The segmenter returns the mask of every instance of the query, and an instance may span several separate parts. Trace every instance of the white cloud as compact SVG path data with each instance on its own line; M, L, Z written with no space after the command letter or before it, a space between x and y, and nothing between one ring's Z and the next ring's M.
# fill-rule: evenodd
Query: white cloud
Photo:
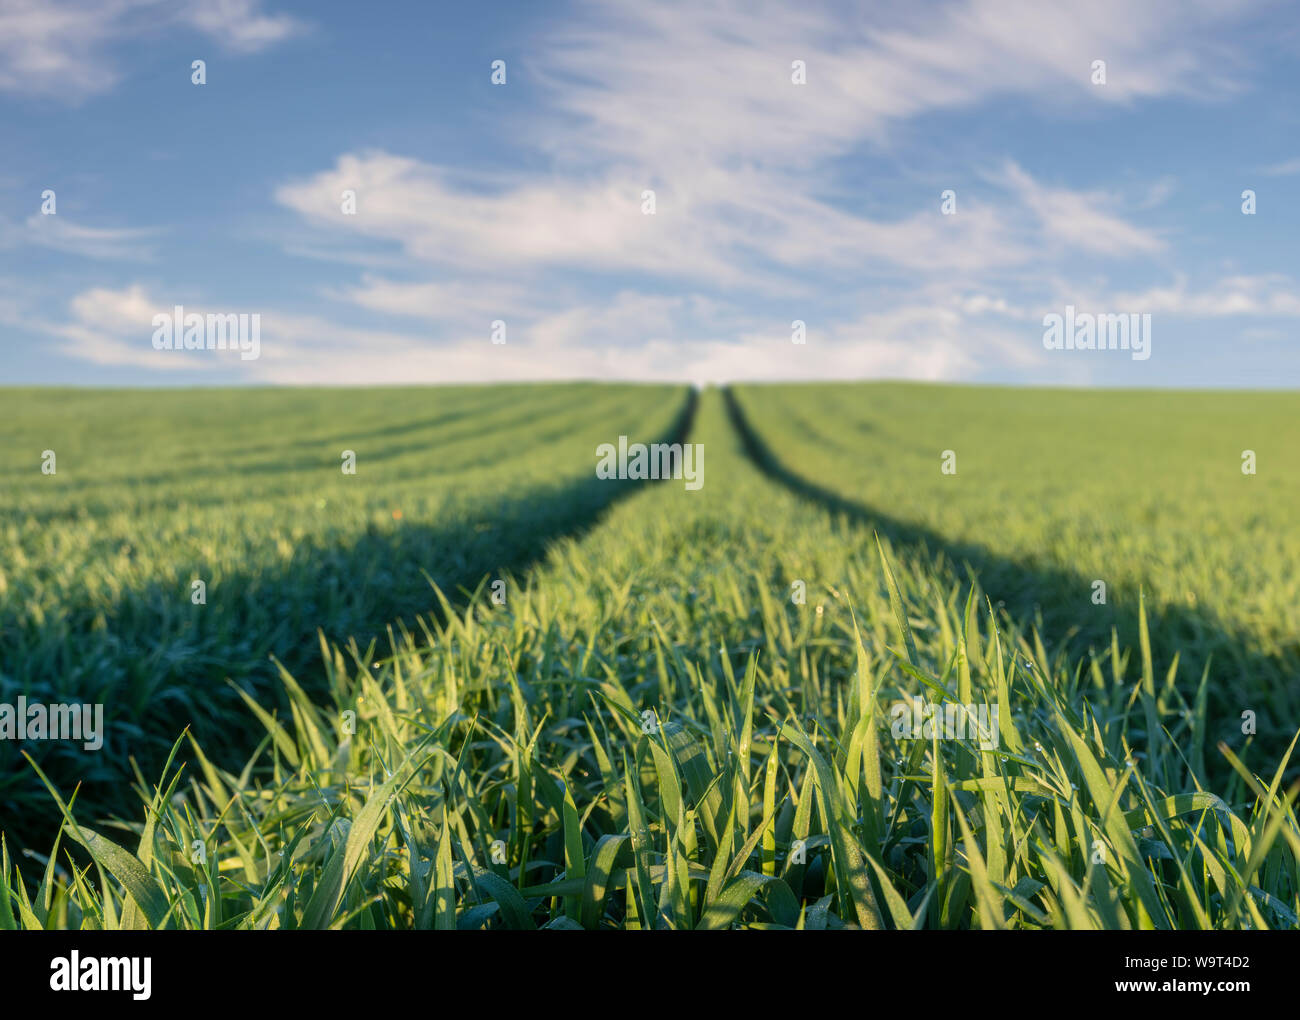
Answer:
M271 381L403 381L401 364L427 350L418 336L342 326L328 319L252 307L220 307L212 302L159 296L138 283L122 289L92 288L76 295L69 304L70 318L64 321L32 323L39 329L60 339L64 353L76 359L102 365L123 365L167 372L205 373L237 366L246 378ZM261 316L261 348L258 360L243 361L236 351L155 350L152 344L154 315L171 313L177 304L188 314L256 313ZM362 363L372 356L377 363L367 372ZM376 371L393 373L388 379L376 379ZM320 376L313 374L316 368L324 369Z
M296 34L304 28L304 24L296 18L283 14L273 15L261 12L261 0L192 0L183 7L181 19L208 35L229 51L237 53L256 53Z
M563 181L521 181L493 193L455 187L447 170L383 151L339 156L334 168L277 188L276 199L321 227L397 243L408 256L422 262L482 271L517 265L593 265L615 270L639 269L667 273L697 273L736 283L744 276L715 250L720 245L709 234L714 224L692 218L689 209L669 210L666 195L660 212L651 217L641 213L642 178L631 175ZM341 195L348 188L357 192L357 214L347 216L340 211Z
M0 9L0 88L7 91L62 94L72 98L106 89L116 82L118 72L103 58L102 49L117 33L122 19L138 4L129 1L94 3L59 3L52 0L8 0Z
M110 89L122 76L111 50L122 40L185 28L197 29L225 50L236 53L255 53L300 31L304 25L292 17L262 13L260 0L29 0L4 0L0 5L0 91L55 97L70 102Z
M524 289L508 285L503 286L481 281L471 288L460 282L415 282L395 281L366 274L361 286L326 292L327 296L387 315L437 322L452 322L486 331L486 323L495 319L512 317L517 309L526 308L536 302Z
M1258 317L1300 317L1300 302L1295 281L1282 274L1227 276L1208 285L1190 289L1185 277L1179 276L1172 285L1115 295L1105 307L1196 318Z
M527 63L551 105L519 129L553 160L549 171L477 177L382 150L343 153L332 167L281 184L274 197L341 250L361 241L400 253L408 275L436 275L436 282L397 283L373 278L332 294L371 310L481 331L480 320L506 303L537 339L558 349L583 343L691 343L712 353L708 365L758 364L731 346L751 328L756 303L786 301L793 317L833 319L823 306L833 291L836 322L876 329L864 363L889 366L879 351L894 344L897 364L933 375L969 366L974 338L989 345L988 356L1015 362L1019 348L1002 340L1010 323L1029 319L1027 294L1047 288L1046 274L1074 255L1149 258L1168 249L1164 237L1127 219L1119 195L1043 184L1014 161L963 191L957 216L941 216L937 192L890 216L870 215L835 198L846 191L836 159L864 144L888 149L892 127L905 119L1010 95L1061 107L1205 92L1229 64L1204 29L1233 11L1207 4L1148 3L1135 10L1110 0L1066 13L1033 3L962 2L916 16L902 9L854 17L838 7L702 0L688 4L651 2L611 9L600 4L541 40ZM904 320L937 303L926 323L938 339L904 335ZM695 301L630 297L629 286L672 294L687 286ZM1110 62L1107 86L1091 85L1089 64L1100 53ZM789 81L793 59L807 61L808 85ZM642 189L656 191L656 215L641 214ZM357 215L341 213L342 192L357 191ZM1145 204L1159 203L1170 184L1155 185ZM708 317L700 317L704 292L716 299ZM883 283L890 284L889 304L878 308ZM841 297L861 292L857 309Z
M71 319L65 322L35 323L37 327L60 339L63 353L79 360L106 366L129 366L162 370L175 370L187 367L181 358L165 358L151 346L152 318L163 306L152 301L139 284L122 290L95 288L79 293L70 303Z
M187 312L259 311L262 316L261 359L250 363L216 352L157 352L151 347L152 317L174 305L137 285L119 290L96 288L82 292L70 304L70 319L43 327L61 340L65 354L91 363L200 374L238 366L242 379L291 384L358 384L476 382L579 378L714 382L769 379L910 378L938 381L978 378L1006 365L1033 376L1045 367L1038 313L988 293L952 293L934 284L884 308L842 321L808 320L806 344L792 344L788 320L768 320L700 295L663 296L624 290L607 299L512 322L506 345L491 344L485 327L459 328L444 336L349 326L328 318L269 309L217 307L211 302L182 302ZM1080 307L1195 317L1300 317L1300 303L1291 280L1281 275L1228 277L1193 291L1182 277L1167 287L1081 299ZM384 294L383 281L370 281L369 294Z
M616 9L591 1L572 27L560 28L537 60L538 72L552 87L557 103L579 120L583 153L596 151L649 166L737 165L754 159L796 168L845 151L865 138L882 139L894 122L928 112L972 107L992 97L1016 95L1054 104L1113 103L1172 94L1212 96L1235 86L1225 70L1241 65L1218 39L1214 29L1253 5L1211 0L1099 0L1086 4L1045 4L1038 0L969 0L937 6L876 4L860 11L846 5L793 5L775 0L691 0L683 3L640 3ZM1108 61L1107 85L1091 84L1091 63L1100 57ZM792 86L789 71L795 58L807 64L807 85ZM557 154L571 147L573 134L549 137Z
M371 271L325 295L359 309L409 321L397 330L362 329L322 316L263 310L263 357L239 368L250 379L298 383L448 382L538 378L727 379L883 376L961 380L1007 365L1031 374L1043 366L1039 305L1079 256L1146 260L1170 251L1165 236L1128 219L1124 198L1105 190L1066 187L1011 162L962 186L957 216L941 216L937 191L887 213L867 213L843 199L871 182L847 181L843 157L863 148L886 153L905 120L1013 95L1059 112L1154 96L1202 95L1237 85L1219 69L1234 65L1210 29L1242 5L1103 0L1071 10L1026 2L963 2L915 13L903 6L859 16L822 6L699 1L601 7L539 42L525 62L548 102L519 132L551 160L547 170L476 176L383 150L345 152L332 165L282 183L274 198L303 219L290 251L354 253L359 243L388 255L338 255ZM200 353L163 360L148 344L152 297L138 287L79 294L69 321L52 328L75 356L101 363L204 371L224 363ZM1188 294L1184 285L1149 292L1150 305L1231 308L1289 308L1278 281L1259 286L1239 277L1213 292ZM284 36L248 2L212 4L197 25L234 48L254 48ZM509 321L509 342L491 345L486 324L496 317ZM1172 185L1157 181L1133 209L1160 204ZM810 324L808 344L791 344L788 323L798 316ZM1108 85L1091 85L1089 63L1100 55L1108 61ZM792 59L808 61L808 85L790 83ZM657 213L642 215L641 191L656 191ZM357 215L339 210L346 189L357 190Z
M1300 157L1288 160L1267 166L1261 169L1260 172L1269 176L1288 176L1300 173Z
M793 345L783 324L760 333L751 318L743 335L727 337L697 333L687 312L704 321L728 311L701 297L663 297L623 291L607 303L570 308L513 329L505 345L492 345L485 331L436 340L417 334L348 326L317 316L262 309L261 358L242 363L234 353L157 351L151 345L153 315L171 310L173 303L137 284L122 289L94 288L78 294L70 304L70 318L41 327L59 340L63 354L95 364L201 375L238 366L240 377L252 381L298 384L360 384L466 382L580 378L722 382L730 379L847 377L857 375L893 375L933 379L958 378L977 368L988 338L968 331L955 311L931 306L901 309L823 331L814 324L807 345ZM253 311L215 306L210 302L182 301L186 312Z
M754 291L805 291L798 274L811 271L936 273L985 273L1041 260L1045 245L1060 253L1149 254L1162 250L1165 242L1119 217L1108 196L1043 187L1016 165L1009 166L1003 182L1014 190L1011 201L996 203L964 197L957 216L942 216L937 195L926 207L894 221L874 220L822 201L804 184L751 169L732 173L718 169L656 188L656 214L643 215L639 185L631 176L521 182L490 192L455 187L447 170L383 151L339 156L334 167L278 187L275 198L322 230L395 244L411 260L469 274L579 267L603 273L637 272ZM357 191L357 213L345 216L339 208L343 191Z
M137 284L122 289L92 288L74 297L67 321L44 324L43 330L59 339L64 354L89 363L200 375L236 367L243 380L292 384L358 384L472 382L578 378L704 382L772 378L900 377L939 380L967 379L989 367L990 357L1028 369L1041 364L1040 333L1010 322L1018 313L1002 301L932 294L933 300L871 313L845 323L809 322L807 343L792 344L787 321L765 321L699 295L661 297L624 290L605 302L582 305L512 325L505 345L492 344L485 328L437 338L415 333L348 326L327 318L268 309L218 307L209 301L167 300ZM151 345L153 315L170 311L179 302L187 313L257 311L262 315L260 360L243 362L234 353L157 351Z
M1130 224L1113 211L1117 200L1103 193L1085 193L1062 188L1049 188L1039 183L1012 161L1004 170L1007 181L1017 190L1022 201L1040 220L1044 240L1053 245L1073 248L1084 252L1113 256L1153 254L1165 249L1165 242L1153 233Z
M149 243L159 232L150 228L99 228L82 226L72 222L66 216L33 214L26 222L22 238L31 243L52 249L89 258L116 260L120 259L143 260L151 258L153 253Z

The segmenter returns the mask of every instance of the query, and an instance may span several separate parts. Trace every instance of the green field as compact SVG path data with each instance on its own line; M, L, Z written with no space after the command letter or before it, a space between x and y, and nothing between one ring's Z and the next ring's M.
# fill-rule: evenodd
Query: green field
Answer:
M1209 666L1224 738L1239 732L1241 710L1256 710L1262 731L1289 742L1300 718L1300 529L1293 523L1300 503L1300 397L1290 393L1111 392L886 384L745 387L735 395L760 447L757 453L778 476L890 534L945 554L957 567L974 566L986 594L1022 619L1041 620L1046 646L1074 658L1092 647L1105 653L1114 628L1126 645L1136 644L1137 598L1144 591L1157 653L1168 662L1178 653L1181 673L1193 681ZM1257 474L1242 474L1242 452L1255 453ZM943 451L955 454L955 474L941 473ZM1105 605L1093 601L1096 580L1105 581Z
M576 385L384 391L7 392L3 476L2 702L31 690L113 701L120 739L100 752L33 753L51 788L23 761L6 764L0 924L23 927L356 928L1014 927L1293 928L1300 924L1300 846L1289 748L1296 729L1298 536L1286 519L1300 496L1298 394L1105 393L878 385L758 386L702 393L696 409L683 389ZM662 438L685 426L707 452L704 488L595 480L595 446L622 436ZM899 734L897 708L913 699L998 710L998 747L941 733ZM47 843L12 852L20 818L56 823L78 780L84 782L50 856ZM130 783L129 756L175 740L176 755ZM189 582L210 572L207 605L191 605ZM58 450L58 475L39 475L43 449ZM358 451L356 476L340 474L340 450ZM1257 451L1258 475L1241 475L1243 449ZM956 452L957 474L940 472L942 451ZM1107 580L1108 602L1093 604L1093 580ZM1258 734L1243 734L1242 711L1258 714ZM482 582L507 578L504 604Z
M183 726L193 725L213 755L248 753L246 711L230 680L264 701L277 695L275 658L292 670L320 664L318 632L365 645L436 605L431 582L450 595L540 556L548 539L589 523L616 492L592 477L589 451L612 430L651 440L676 429L687 391L668 387L566 385L322 391L5 391L6 427L0 447L0 702L12 703L20 692L45 702L103 702L109 730L103 753L87 757L77 748L46 741L27 748L61 784L87 780L82 796L94 807L134 808L129 757L156 769ZM48 815L48 796L8 741L0 743L0 815L11 834ZM41 474L42 452L55 451L55 474ZM343 451L356 454L356 474L343 474ZM206 604L194 605L193 581L204 581Z

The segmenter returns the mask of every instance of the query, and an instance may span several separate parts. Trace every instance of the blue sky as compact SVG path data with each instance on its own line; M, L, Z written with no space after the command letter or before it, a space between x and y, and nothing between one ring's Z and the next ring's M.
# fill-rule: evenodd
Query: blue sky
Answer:
M1113 2L803 3L717 2L606 4L296 3L273 0L0 0L0 383L148 385L450 382L564 378L718 381L752 379L890 378L1081 385L1295 387L1300 381L1300 15L1285 3ZM188 311L261 315L261 357L154 350L152 317L179 304ZM1043 318L1069 305L1081 312L1151 314L1151 358L1138 362L1122 351L1046 351ZM192 84L192 61L205 60L207 84ZM791 343L793 320L806 322L807 343ZM505 60L506 84L492 84L492 61ZM506 322L506 343L491 343L492 321ZM1256 192L1256 214L1242 214L1243 190ZM341 212L343 191L356 192L356 215ZM941 213L944 190L956 192L956 213ZM55 215L41 214L46 189L55 191ZM655 191L655 214L643 214L643 191ZM791 81L795 61L804 61L806 84Z

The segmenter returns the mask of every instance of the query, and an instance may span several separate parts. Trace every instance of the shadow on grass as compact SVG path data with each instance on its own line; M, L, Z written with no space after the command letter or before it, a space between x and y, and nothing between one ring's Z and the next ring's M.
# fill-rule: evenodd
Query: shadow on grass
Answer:
M225 576L205 606L178 605L175 589L158 584L122 593L112 611L101 615L88 604L71 608L59 633L24 634L10 621L0 620L0 703L15 704L20 694L46 703L104 703L105 744L97 751L84 750L81 741L0 741L0 826L14 851L26 846L44 854L52 844L58 821L57 808L20 750L30 753L65 798L81 783L77 804L80 819L140 815L130 762L135 759L144 777L153 784L177 735L188 725L216 765L238 771L264 734L227 679L233 680L262 704L286 707L272 654L315 696L327 689L317 631L335 643L354 638L363 653L372 641L387 652L387 629L401 622L418 633L415 618L439 612L429 577L457 607L487 578L521 574L543 558L556 540L584 535L618 502L650 482L597 479L594 454L590 476L492 505L472 506L455 519L428 523L405 521L391 529L371 528L344 543L313 540L300 544L286 561ZM693 422L699 394L690 390L667 435L656 441L685 442Z
M749 458L768 477L855 524L868 525L897 546L941 556L975 576L982 591L1020 623L1036 625L1051 653L1083 654L1091 647L1100 655L1109 649L1113 626L1122 648L1139 648L1137 595L1112 591L1107 606L1093 606L1089 601L1092 579L1058 566L998 555L980 544L949 540L930 528L889 516L878 509L847 498L804 477L779 460L747 418L731 387L723 389L727 412ZM1246 708L1257 712L1259 768L1273 769L1300 726L1300 643L1293 653L1267 654L1253 647L1250 634L1232 628L1210 611L1174 606L1146 606L1157 685L1177 653L1179 659L1177 684L1190 704L1206 666L1209 670L1207 713L1211 739L1207 741L1206 765L1214 774L1221 772L1214 744L1221 739L1239 751L1242 745L1241 714ZM1135 683L1141 671L1131 656L1127 676Z

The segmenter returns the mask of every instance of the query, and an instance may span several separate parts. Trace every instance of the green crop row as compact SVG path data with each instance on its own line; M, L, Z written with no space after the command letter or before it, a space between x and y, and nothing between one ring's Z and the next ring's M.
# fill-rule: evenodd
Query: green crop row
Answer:
M679 928L720 927L1296 928L1300 911L1300 830L1286 777L1291 753L1267 759L1248 735L1220 746L1205 671L1190 673L1170 655L1160 616L1134 605L1131 644L1118 637L1090 653L1037 626L947 549L873 522L825 489L780 480L776 463L755 466L753 437L737 430L720 393L705 391L691 438L708 449L706 485L694 492L674 481L645 487L612 505L594 529L556 542L544 560L510 579L503 605L482 590L412 626L393 626L385 650L354 642L322 646L323 672L280 673L289 710L250 700L246 716L264 735L244 768L221 768L184 736L161 783L137 782L143 810L131 821L92 825L67 789L51 783L65 822L58 845L31 879L4 857L0 924L24 927L351 928ZM813 469L816 442L795 450L800 473ZM916 702L939 714L944 726L917 725ZM971 724L996 718L997 740ZM761 435L777 447L770 418Z
M251 749L245 707L232 684L269 704L281 703L272 655L290 669L319 668L317 632L367 641L404 613L408 622L436 605L430 581L452 593L535 558L552 538L589 524L619 489L593 479L594 449L622 433L654 439L679 428L687 392L680 387L561 385L350 390L4 391L7 430L0 444L0 700L104 705L103 748L87 753L80 743L41 741L27 746L52 777L66 786L81 780L90 809L133 809L131 758L150 770L160 767L177 733L189 724L218 761L232 765ZM10 741L0 741L0 816L7 831L47 843L50 834L47 796Z

